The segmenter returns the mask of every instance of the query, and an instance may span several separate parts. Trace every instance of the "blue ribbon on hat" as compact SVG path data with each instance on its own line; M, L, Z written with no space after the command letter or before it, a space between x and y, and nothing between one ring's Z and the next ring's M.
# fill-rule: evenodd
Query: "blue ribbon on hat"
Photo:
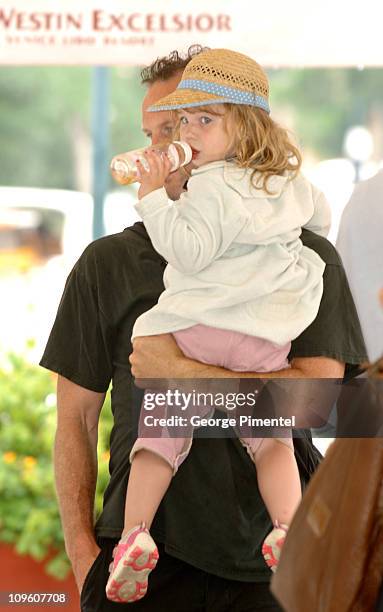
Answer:
M152 111L170 110L178 108L182 108L227 102L229 103L249 105L258 107L270 114L270 108L268 102L264 97L254 93L241 90L237 88L202 80L194 79L185 79L180 82L176 89L192 89L203 92L216 95L221 97L221 99L208 100L204 101L193 102L182 104L173 104L151 107L147 110Z

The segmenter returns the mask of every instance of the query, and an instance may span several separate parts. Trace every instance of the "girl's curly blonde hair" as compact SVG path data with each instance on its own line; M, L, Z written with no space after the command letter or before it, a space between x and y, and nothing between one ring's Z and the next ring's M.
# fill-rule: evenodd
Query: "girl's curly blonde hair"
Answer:
M276 123L264 110L253 106L224 103L218 106L224 108L224 124L226 131L230 122L235 128L230 130L232 135L231 148L236 164L241 167L252 169L251 180L255 188L262 189L271 194L267 187L268 179L274 175L288 174L289 178L295 178L299 171L302 163L301 155L298 149L292 142L287 131ZM206 112L215 115L221 114L217 109L218 105L207 105L184 109L189 113ZM176 130L179 136L179 123Z

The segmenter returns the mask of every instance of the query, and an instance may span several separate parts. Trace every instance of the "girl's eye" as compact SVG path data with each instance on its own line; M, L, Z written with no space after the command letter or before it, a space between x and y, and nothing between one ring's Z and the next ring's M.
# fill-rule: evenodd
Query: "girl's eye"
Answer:
M206 125L210 123L211 122L211 118L210 118L206 116L202 116L200 119L200 121L202 125Z
M188 122L186 117L181 117L180 120L180 124L182 125L186 125Z

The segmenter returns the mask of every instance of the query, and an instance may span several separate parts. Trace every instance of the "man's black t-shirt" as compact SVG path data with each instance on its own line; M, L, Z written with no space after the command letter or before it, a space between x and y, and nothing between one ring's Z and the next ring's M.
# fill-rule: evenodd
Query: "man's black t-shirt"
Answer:
M131 351L131 333L136 318L154 305L163 289L163 273L166 263L153 248L142 223L138 223L120 233L97 240L86 249L68 278L55 322L41 362L42 366L58 373L81 386L97 392L106 392L112 380L111 394L114 423L111 435L110 480L104 496L104 509L96 525L96 535L104 537L119 537L122 530L126 489L130 465L129 454L136 437L142 392L134 386L128 358ZM211 439L199 438L194 440L190 455L174 478L157 514L151 530L153 537L164 544L168 553L204 570L225 578L247 581L266 581L270 575L260 552L261 543L270 529L270 521L258 490L254 465L237 439ZM326 356L347 363L350 372L367 358L356 312L339 256L328 241L304 229L301 241L317 252L325 262L324 293L317 318L292 344L290 357ZM307 453L308 461L314 455Z

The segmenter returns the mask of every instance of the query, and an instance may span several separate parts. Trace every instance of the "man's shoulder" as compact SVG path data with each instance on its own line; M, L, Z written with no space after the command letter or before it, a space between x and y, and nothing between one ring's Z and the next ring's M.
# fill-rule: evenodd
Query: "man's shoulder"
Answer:
M127 228L121 232L96 239L88 245L80 257L77 263L77 267L82 267L94 264L107 264L111 261L119 260L121 264L125 258L139 258L143 251L148 249L153 250L151 242L143 224L138 222L132 226Z
M304 245L314 250L321 258L327 265L331 265L338 266L342 267L342 262L339 254L336 249L330 241L323 237L307 229L302 229L301 239Z
M68 279L78 278L91 285L96 285L120 282L123 277L131 279L135 277L137 281L143 276L150 274L155 274L157 269L161 270L165 265L164 261L154 249L143 224L139 222L125 229L122 232L102 237L90 243L76 262Z
M151 242L142 222L138 222L131 226L126 228L122 231L118 233L105 236L97 239L90 243L85 250L84 253L91 254L106 254L117 249L131 249L138 245L144 246Z

